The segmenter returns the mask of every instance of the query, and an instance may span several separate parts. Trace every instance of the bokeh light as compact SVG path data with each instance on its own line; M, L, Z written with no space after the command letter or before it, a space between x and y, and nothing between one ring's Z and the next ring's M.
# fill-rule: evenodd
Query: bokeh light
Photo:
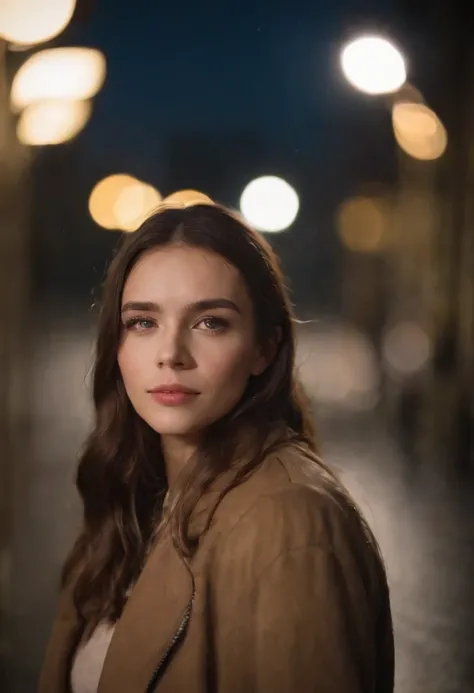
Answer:
M389 328L383 338L383 358L388 369L394 377L403 377L415 375L426 367L431 357L431 343L428 335L418 323L409 321L402 321Z
M58 145L75 137L85 126L91 114L91 103L86 101L62 100L46 100L28 106L20 116L17 126L17 136L22 143L35 146L46 145Z
M67 47L43 50L35 54L25 62L16 74L13 80L11 92L11 105L14 110L20 110L35 102L50 99L66 99L85 100L90 98L98 92L104 82L106 70L105 58L101 52L95 49L80 47Z
M349 324L335 321L323 321L312 329L305 328L298 331L296 360L299 376L308 392L313 393L315 399L319 405L330 408L334 407L351 411L367 411L375 407L379 399L380 389L380 374L374 349L365 335Z
M342 243L348 249L355 252L371 253L383 250L388 244L390 237L390 229L391 221L389 203L382 198L360 196L348 199L341 204L336 219L338 233Z
M344 75L351 84L359 90L372 95L391 93L397 91L405 83L407 75L404 58L398 49L386 39L378 36L362 36L350 42L343 50L341 56L341 64Z
M264 176L250 182L243 191L240 201L240 208L244 217L255 229L265 232L280 232L290 227L296 218L299 210L299 199L295 190L284 180L275 176Z
M0 0L0 36L9 41L19 44L32 45L46 41L56 36L63 31L71 20L77 0Z
M114 208L122 192L126 187L134 184L136 179L129 175L125 174L115 174L105 178L98 182L92 191L89 200L89 212L96 223L106 229L114 229L118 228Z
M394 104L392 111L392 120L395 138L400 147L411 157L422 160L434 160L442 156L447 146L447 134L444 126L436 114L423 103L401 102Z
M123 187L113 207L113 211L116 219L117 228L121 230L130 232L135 231L148 216L157 208L161 201L161 196L155 188L138 180L134 181Z
M183 208L199 204L206 204L213 205L214 203L210 197L199 191L191 189L184 189L175 192L169 195L162 200L163 206L176 207L183 207Z
M111 230L134 231L151 212L160 204L161 196L155 188L127 174L114 174L98 182L92 191L89 200L89 212L96 223L103 228Z

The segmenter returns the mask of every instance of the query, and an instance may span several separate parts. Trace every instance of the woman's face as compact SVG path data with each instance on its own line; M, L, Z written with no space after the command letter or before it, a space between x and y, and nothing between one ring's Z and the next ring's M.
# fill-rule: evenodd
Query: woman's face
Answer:
M161 435L192 437L229 412L242 396L250 375L259 375L267 364L256 342L252 302L239 271L214 252L182 245L174 245L148 252L139 259L125 283L122 301L122 337L118 355L118 362L127 394L137 414Z

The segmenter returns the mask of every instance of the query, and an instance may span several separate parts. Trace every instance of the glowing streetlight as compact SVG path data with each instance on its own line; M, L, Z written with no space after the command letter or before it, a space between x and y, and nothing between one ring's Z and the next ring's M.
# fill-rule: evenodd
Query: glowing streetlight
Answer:
M32 45L46 41L54 37L63 31L72 17L77 0L2 0L0 4L0 36L10 42L21 45Z
M23 64L14 77L11 92L11 102L13 109L20 110L33 103L47 99L67 99L84 100L89 99L97 93L104 82L106 69L105 59L102 53L95 49L80 47L67 47L43 50L36 53Z
M386 200L381 198L360 196L345 200L339 208L337 216L337 229L343 245L350 251L368 253L378 252L386 247L390 234L390 211Z
M343 50L341 56L341 64L344 75L353 86L362 91L372 95L396 92L406 81L406 68L404 58L398 49L386 39L376 36L362 36L350 42Z
M290 227L296 218L299 210L299 199L295 190L284 180L275 176L265 176L254 180L248 184L241 195L240 208L243 215L250 224L259 231L268 232L280 232Z
M98 182L92 191L89 200L89 212L96 223L104 228L111 230L116 229L129 232L137 229L140 224L160 203L161 197L158 191L150 185L146 184L127 174L114 174Z
M395 377L411 376L423 370L430 360L432 353L432 345L428 335L419 324L408 321L393 325L384 335L382 351L385 364Z
M48 100L32 104L25 109L19 119L17 126L17 135L20 141L28 145L57 145L69 140L78 134L86 124L91 114L91 107L90 102L69 100Z
M447 146L447 134L444 126L436 114L423 103L415 103L401 102L394 105L392 111L392 119L394 134L398 144L409 156L421 160L434 160L442 156Z
M298 331L296 360L298 371L309 391L313 392L319 404L330 407L335 406L355 411L371 410L376 404L379 397L380 378L376 354L367 337L348 324L333 322L327 323L323 321L317 329L309 331L305 329Z
M135 231L148 216L157 208L161 201L161 196L157 190L149 185L136 180L130 184L125 186L120 193L113 207L113 211L117 221L117 228L130 232Z
M103 179L97 183L93 189L89 198L89 212L96 223L106 229L118 229L116 216L114 212L114 207L122 191L128 186L135 183L135 178L126 174L114 174Z

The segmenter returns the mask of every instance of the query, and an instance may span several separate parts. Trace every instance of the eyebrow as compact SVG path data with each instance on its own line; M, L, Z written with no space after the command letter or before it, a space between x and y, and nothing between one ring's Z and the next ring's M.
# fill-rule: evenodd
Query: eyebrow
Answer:
M186 312L198 312L220 308L230 309L241 315L241 310L236 303L228 299L222 298L210 298L188 304L184 307ZM158 304L154 302L131 301L124 304L121 310L122 314L129 311L136 311L153 312L158 313L162 312L162 307Z

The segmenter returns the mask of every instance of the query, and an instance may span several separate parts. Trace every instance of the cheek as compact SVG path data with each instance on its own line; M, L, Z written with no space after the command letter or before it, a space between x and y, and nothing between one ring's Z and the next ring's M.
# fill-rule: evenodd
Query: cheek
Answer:
M230 343L225 345L221 344L216 346L206 360L206 368L209 379L217 385L221 386L227 384L244 382L248 379L253 363L253 348L249 345L245 345L240 343L234 344Z
M138 385L143 378L143 373L144 359L137 356L136 349L131 349L129 345L126 341L125 343L119 350L117 359L120 372L127 390L134 387L134 385Z

